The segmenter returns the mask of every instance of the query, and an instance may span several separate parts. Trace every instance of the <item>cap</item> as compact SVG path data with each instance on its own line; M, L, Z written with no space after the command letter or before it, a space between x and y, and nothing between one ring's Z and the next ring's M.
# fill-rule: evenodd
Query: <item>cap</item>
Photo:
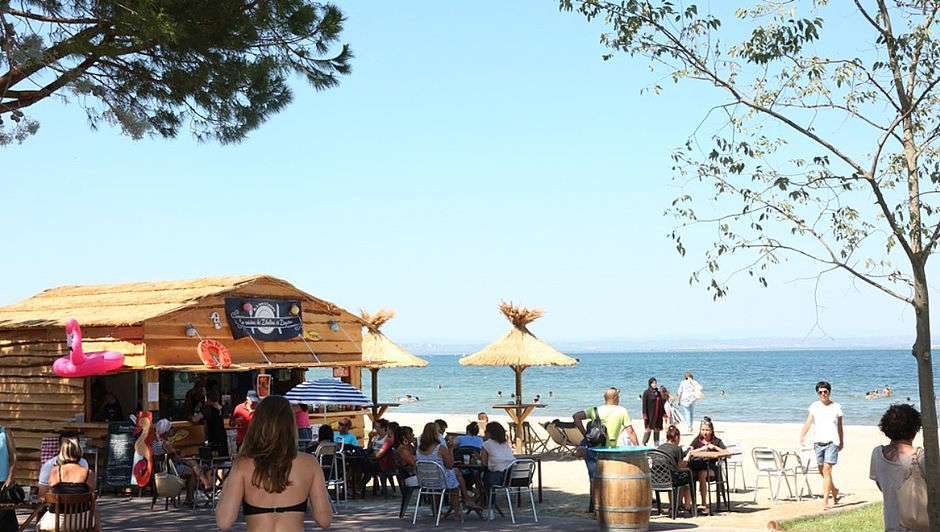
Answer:
M254 402L259 402L259 397L256 391L254 390L249 390L246 395L246 399L251 401Z

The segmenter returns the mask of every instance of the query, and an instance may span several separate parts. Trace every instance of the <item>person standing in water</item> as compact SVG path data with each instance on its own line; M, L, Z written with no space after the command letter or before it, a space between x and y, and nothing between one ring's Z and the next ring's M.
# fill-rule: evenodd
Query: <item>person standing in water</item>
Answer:
M839 491L834 484L832 471L838 460L838 454L844 447L843 418L843 412L840 404L831 400L831 385L825 381L819 381L815 388L819 399L811 404L809 408L809 413L800 434L800 445L802 446L809 428L813 425L814 431L814 448L820 473L823 477L823 501L824 509L830 509L829 498L831 494L833 505L839 502Z

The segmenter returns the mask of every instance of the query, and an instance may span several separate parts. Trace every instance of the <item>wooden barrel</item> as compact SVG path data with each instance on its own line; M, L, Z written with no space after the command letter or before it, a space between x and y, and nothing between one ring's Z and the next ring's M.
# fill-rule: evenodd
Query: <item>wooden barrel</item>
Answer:
M597 471L593 483L598 523L601 529L648 531L649 526L651 499L650 472L647 458L648 447L593 449L597 457Z

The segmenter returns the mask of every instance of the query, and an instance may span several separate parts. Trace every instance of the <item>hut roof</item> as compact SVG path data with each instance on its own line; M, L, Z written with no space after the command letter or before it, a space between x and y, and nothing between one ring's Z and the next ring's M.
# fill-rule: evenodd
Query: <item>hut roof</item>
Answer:
M478 352L459 359L460 365L483 366L517 366L521 367L538 366L571 366L577 363L575 359L560 352L535 336L528 330L527 325L544 314L541 310L515 306L505 302L500 305L500 310L514 326L505 336Z
M366 329L362 339L362 360L368 367L385 368L408 367L424 367L428 365L427 361L408 352L393 342L380 331L380 327L394 316L394 311L380 309L376 314L372 315L362 309L360 316Z
M63 326L68 318L75 318L84 326L126 326L139 324L147 320L195 305L203 298L219 295L246 287L260 281L281 285L297 291L298 295L307 297L321 304L325 312L355 317L332 304L309 295L283 280L264 275L214 277L176 281L146 282L104 285L74 285L51 288L18 303L0 308L0 329L33 328Z

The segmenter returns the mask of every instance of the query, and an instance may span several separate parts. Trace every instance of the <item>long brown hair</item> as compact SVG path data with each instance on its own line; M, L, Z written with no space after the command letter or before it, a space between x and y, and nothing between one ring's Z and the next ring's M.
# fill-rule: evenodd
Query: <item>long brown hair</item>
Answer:
M271 395L262 400L254 412L251 423L239 452L241 457L254 459L254 470L251 481L252 486L259 488L269 493L282 493L290 483L289 479L292 463L298 452L296 421L290 403L285 398Z
M440 446L439 427L436 422L430 422L425 425L419 441L419 448L422 453L427 453L435 447Z

